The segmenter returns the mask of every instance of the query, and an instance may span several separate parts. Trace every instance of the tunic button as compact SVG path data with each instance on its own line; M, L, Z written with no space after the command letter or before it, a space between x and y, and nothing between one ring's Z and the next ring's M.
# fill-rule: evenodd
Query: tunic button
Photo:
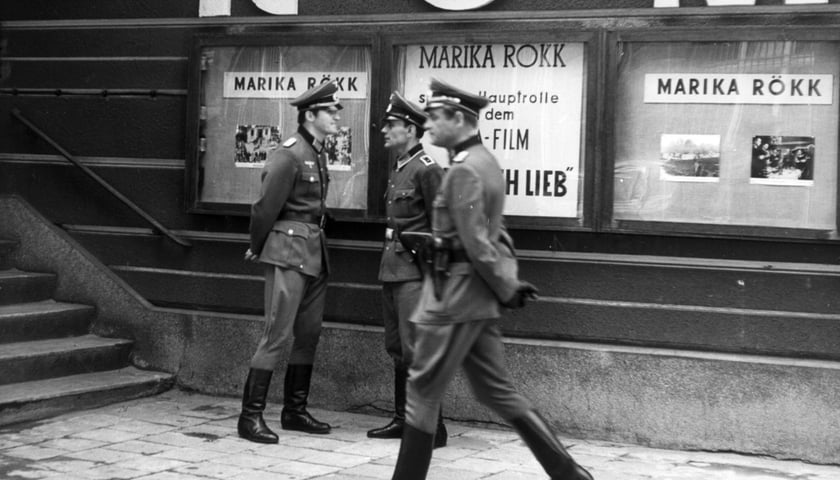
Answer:
M305 266L301 265L300 265L299 269L300 267L301 269Z
M314 182L314 176L310 176L310 182Z
M294 233L293 229L289 229L288 232L289 235L292 235Z

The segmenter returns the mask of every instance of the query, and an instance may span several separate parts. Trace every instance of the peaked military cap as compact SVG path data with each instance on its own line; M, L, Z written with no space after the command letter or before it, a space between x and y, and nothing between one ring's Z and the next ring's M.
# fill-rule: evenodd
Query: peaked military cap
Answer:
M430 83L430 87L431 93L425 110L444 107L458 109L477 117L480 110L488 105L489 100L482 96L465 91L446 83L439 79L433 78Z
M290 104L296 107L299 111L303 111L322 108L334 107L338 109L343 109L336 94L338 87L334 81L320 84L308 90L291 101Z
M425 112L417 105L409 101L402 95L395 90L390 97L390 102L387 108L383 121L396 120L402 120L414 124L422 129L427 119Z

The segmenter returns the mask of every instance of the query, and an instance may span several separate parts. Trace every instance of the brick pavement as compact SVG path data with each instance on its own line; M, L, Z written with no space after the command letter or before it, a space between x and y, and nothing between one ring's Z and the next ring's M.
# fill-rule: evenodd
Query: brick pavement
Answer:
M366 439L365 430L382 425L387 419L371 415L314 410L316 417L337 426L331 435L322 436L282 431L279 427L280 405L270 404L265 418L280 436L280 445L258 445L238 438L235 431L239 400L171 391L162 395L0 429L0 479L23 479L103 480L112 479L152 480L279 480L312 479L359 480L390 479L400 441ZM825 466L736 454L661 450L606 442L563 439L570 452L600 480L782 480L840 480L840 466ZM428 479L537 480L546 476L513 431L480 425L449 422L450 446L435 451Z

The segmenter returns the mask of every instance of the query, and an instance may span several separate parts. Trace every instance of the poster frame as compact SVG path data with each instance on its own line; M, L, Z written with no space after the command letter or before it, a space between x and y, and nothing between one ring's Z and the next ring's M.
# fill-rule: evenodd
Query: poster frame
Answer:
M374 34L327 33L289 33L202 34L194 35L189 60L189 84L187 104L187 113L185 179L185 206L188 213L246 216L250 215L250 203L222 202L210 202L201 199L201 187L202 177L201 164L203 156L213 153L204 151L201 139L203 129L202 108L203 98L205 93L202 88L202 50L209 47L257 47L269 45L298 46L319 46L347 45L369 47L371 57L370 85L371 95L368 104L372 115L379 107L376 92L380 90L378 85L381 81L378 74L377 58L381 57L379 43ZM371 210L377 202L373 179L369 177L367 188L367 209L350 209L330 208L332 217L341 220L369 220ZM378 164L373 160L382 157L381 148L376 141L369 144L369 171L378 170Z
M528 229L582 231L592 231L596 230L595 203L598 197L596 177L597 147L594 141L597 137L597 105L602 101L603 83L600 79L604 37L601 32L577 30L541 30L526 31L462 31L441 33L433 36L418 33L404 34L395 33L383 35L383 71L391 72L389 92L397 88L398 84L395 69L399 47L424 44L443 45L451 44L458 45L480 43L494 44L509 43L538 43L559 42L582 43L584 51L584 76L581 121L585 124L580 133L580 165L584 174L580 184L580 208L578 217L537 217L505 215L507 226L517 229Z
M614 103L604 102L604 143L605 159L601 180L602 203L598 213L604 233L629 234L678 235L692 237L759 237L771 239L826 240L836 240L840 231L840 181L838 181L835 205L835 227L833 231L821 229L751 225L720 224L618 219L613 218L614 194L614 175L616 140L616 113ZM681 29L669 28L655 28L642 31L615 31L607 34L606 47L606 98L615 98L618 92L620 59L622 54L622 45L626 43L705 43L761 41L804 41L823 42L840 41L840 31L824 28L787 27L781 31L752 27L726 28L710 28ZM840 162L837 162L837 173L840 180ZM840 132L837 133L837 143L840 150Z

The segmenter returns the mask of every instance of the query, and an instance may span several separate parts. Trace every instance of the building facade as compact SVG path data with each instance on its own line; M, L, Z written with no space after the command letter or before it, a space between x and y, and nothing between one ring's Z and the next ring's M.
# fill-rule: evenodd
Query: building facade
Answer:
M436 77L486 95L492 101L479 120L482 139L499 158L508 187L507 220L520 254L522 277L540 286L541 300L504 318L501 325L511 340L512 367L548 408L570 405L551 419L570 434L675 447L733 449L837 463L840 453L819 435L798 432L804 423L819 431L840 425L840 417L828 406L840 358L838 194L838 88L840 77L840 2L798 5L775 1L743 6L707 6L703 0L670 7L648 0L442 2L438 1L196 1L100 2L81 9L61 2L4 2L0 9L0 193L18 195L72 237L148 301L159 307L223 314L227 330L237 332L235 316L261 313L262 281L258 268L240 260L247 245L248 208L258 191L261 161L295 129L295 116L284 102L323 80L338 79L342 129L329 143L332 271L327 320L368 334L359 349L378 349L375 327L381 323L376 275L384 221L383 197L390 160L379 135L381 113L395 88L422 105L430 78ZM22 116L192 247L176 244L78 169L20 120ZM181 383L213 393L237 393L235 380L215 381L203 378ZM380 392L362 388L349 396L361 404L375 400ZM446 153L428 148L434 158L445 165ZM324 405L346 408L339 398Z

